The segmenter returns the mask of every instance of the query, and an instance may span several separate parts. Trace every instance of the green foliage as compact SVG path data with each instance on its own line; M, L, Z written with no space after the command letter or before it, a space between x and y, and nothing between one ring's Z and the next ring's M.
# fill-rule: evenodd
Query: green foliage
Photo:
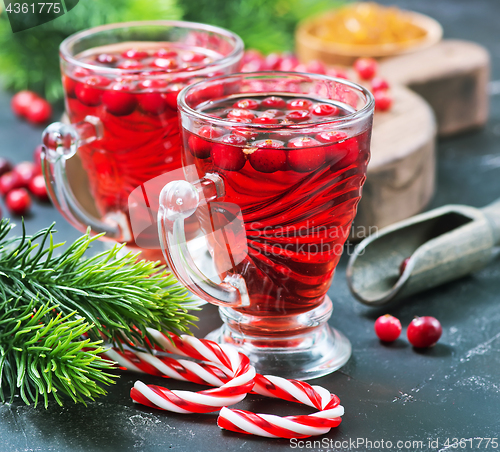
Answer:
M155 340L147 332L148 327L176 333L188 332L189 327L196 318L187 312L191 300L187 293L165 269L151 262L139 261L131 254L118 258L119 246L91 258L84 258L84 254L96 238L87 234L78 239L59 255L54 257L54 250L61 245L53 242L54 225L28 237L23 230L23 237L7 238L12 226L8 220L1 220L0 228L0 399L5 402L5 390L9 390L11 399L18 392L26 403L38 401L38 394L42 395L47 406L49 392L61 404L57 391L70 396L76 403L105 393L98 383L112 383L111 376L103 371L110 368L111 363L98 356L104 350L100 345L102 337L120 347L123 339L145 348ZM88 339L82 342L81 336L85 333Z
M0 77L8 88L16 91L29 88L46 96L49 101L53 101L62 97L62 90L58 54L59 45L67 36L84 29L108 23L138 20L178 19L182 16L174 0L80 0L77 6L66 14L52 21L34 28L13 34L7 17L5 13L0 14Z

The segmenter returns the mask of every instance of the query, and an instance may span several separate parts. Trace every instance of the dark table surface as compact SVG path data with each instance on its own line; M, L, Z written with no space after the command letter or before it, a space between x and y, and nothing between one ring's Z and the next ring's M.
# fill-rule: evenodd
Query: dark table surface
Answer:
M431 315L441 320L444 335L435 347L425 352L416 352L403 338L388 346L381 345L373 333L373 321L386 312L365 307L354 300L345 284L345 255L329 292L335 306L331 324L346 333L352 342L353 356L341 370L314 381L340 396L346 411L342 424L321 439L325 442L309 450L368 450L386 447L389 440L393 450L414 451L453 450L455 439L468 439L459 450L486 450L486 440L478 447L480 438L500 438L500 261L472 276L415 297L389 311L407 325L415 315ZM163 384L171 388L200 390L192 385L124 372L116 385L109 388L109 395L87 405L74 405L68 400L62 408L53 402L47 410L17 403L0 406L0 451L119 451L130 450L153 451L165 450L188 451L254 451L289 450L291 443L287 440L272 440L222 431L216 426L216 415L179 415L140 407L132 403L128 392L137 378L147 383ZM500 81L490 85L491 114L485 129L440 141L438 147L438 186L430 208L453 202L481 207L500 196ZM498 30L500 2L496 0L421 0L417 2L406 0L392 3L433 16L443 24L445 37L473 40L482 44L490 51L492 59L492 80L500 79L500 34ZM13 118L9 108L10 96L0 92L0 155L19 161L30 159L34 146L38 144L41 131ZM36 204L26 222L29 233L56 221L60 240L73 240L80 235L51 206ZM243 409L284 415L310 413L304 406L251 396L237 406ZM197 336L201 337L220 323L216 308L208 306L202 310ZM337 441L344 441L344 447L335 447Z

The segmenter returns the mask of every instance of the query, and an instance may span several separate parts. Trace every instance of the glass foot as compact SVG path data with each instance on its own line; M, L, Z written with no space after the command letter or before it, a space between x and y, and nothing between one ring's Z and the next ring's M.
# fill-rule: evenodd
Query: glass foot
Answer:
M275 375L287 378L305 380L316 378L329 374L343 366L351 356L351 345L349 341L343 334L329 326L326 321L300 335L265 337L261 336L257 337L242 334L236 331L226 323L221 327L207 335L207 339L213 340L219 343L228 343L234 345L240 351L249 357L258 373ZM325 303L331 305L331 301L327 299Z

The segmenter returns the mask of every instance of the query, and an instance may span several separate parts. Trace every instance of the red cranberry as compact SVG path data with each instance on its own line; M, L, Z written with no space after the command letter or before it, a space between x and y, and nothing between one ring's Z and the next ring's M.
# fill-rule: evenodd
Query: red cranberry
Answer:
M279 67L282 61L282 57L280 54L276 53L270 53L272 54L268 54L265 58L266 69L269 70L278 70Z
M38 173L38 169L35 164L29 161L25 161L18 164L14 167L13 171L19 175L20 180L23 187L27 187L29 183Z
M392 105L392 98L389 93L386 92L388 91L378 90L380 91L375 91L373 94L375 101L375 110L380 111L385 111L389 110Z
M37 198L42 201L46 201L49 199L45 182L43 175L37 175L32 179L28 185L30 192Z
M12 170L12 164L6 159L2 157L0 157L0 176L4 175L3 174L7 173Z
M339 111L338 107L335 106L330 104L320 103L314 106L312 110L312 113L317 116L326 116L337 115Z
M177 57L178 53L176 51L163 48L155 52L154 56L156 57L163 58L168 58Z
M402 328L400 321L395 317L391 315L387 314L378 318L375 323L374 327L377 337L381 340L385 342L392 342L396 340L401 334Z
M233 107L239 109L253 110L257 110L259 107L259 102L253 99L243 99L239 100L233 104Z
M6 196L6 200L5 200L7 208L14 214L19 215L25 215L31 206L31 199L26 189L22 188L17 188L10 191Z
M243 137L247 140L255 139L258 135L258 133L252 130L246 129L242 127L235 127L233 130L233 134L238 135Z
M4 196L14 189L20 188L23 186L23 182L21 178L17 172L11 171L0 176L0 193Z
M188 141L188 147L191 153L196 157L204 159L209 157L212 146L212 142L207 140L212 140L218 138L222 135L222 131L218 129L211 126L202 126L198 132L198 135L190 134Z
M373 92L380 90L386 90L390 87L389 86L388 82L384 79L380 77L374 77L371 81L371 87Z
M279 66L279 70L282 71L294 71L296 67L299 63L298 59L294 55L288 54L284 54Z
M254 121L251 121L256 124L278 124L279 120L277 118L264 115L262 115L252 120Z
M273 173L280 170L285 170L287 167L287 161L286 152L282 148L284 144L282 141L274 140L260 140L252 144L257 148L248 157L251 165L255 170L264 173Z
M400 268L400 274L401 276L404 272L410 260L410 257L406 257L401 263Z
M151 92L152 93L145 92L147 93L142 93L137 96L139 105L141 110L145 113L154 115L158 115L164 112L168 108L167 101L165 93Z
M34 124L43 124L49 121L52 115L52 108L49 102L44 99L40 98L35 98L28 108L26 112L26 117L28 121Z
M74 98L76 97L75 92L75 88L77 84L77 82L65 74L62 78L62 83L65 94L70 98Z
M228 134L223 136L220 140L220 142L227 144L243 146L247 144L247 140L243 137L244 136L232 134Z
M288 142L288 147L295 148L288 151L287 156L287 162L289 167L295 171L300 172L307 172L312 171L320 167L325 162L325 152L322 146L317 146L321 143L314 139L309 137L296 137Z
M138 88L142 90L146 90L148 92L153 92L161 90L163 90L168 86L168 82L164 80L158 79L145 79L147 80L140 81L138 84Z
M179 92L187 85L180 83L179 83L168 86L168 90L165 94L165 99L169 107L174 110L177 111L177 100Z
M282 110L274 109L269 109L262 112L261 116L265 116L274 118L278 118L284 116L284 112Z
M242 119L249 122L250 121L255 118L255 116L251 111L242 109L231 109L227 114L227 118L236 119Z
M320 61L316 60L312 60L306 64L307 71L306 72L317 74L326 75L326 66Z
M118 59L115 55L103 53L98 55L97 54L96 61L99 63L106 65L111 65L115 64L118 60Z
M294 99L289 101L288 101L286 105L289 110L308 110L312 107L312 103L310 100L306 99Z
M184 62L191 63L197 63L203 61L206 57L206 56L200 53L192 52L193 51L189 51L182 54L181 58Z
M279 97L275 96L271 96L266 98L261 101L261 107L265 108L274 109L280 109L285 108L286 104L285 100Z
M429 316L424 316L422 317L416 317L412 320L407 329L407 336L410 343L417 348L426 348L431 347L437 343L442 333L442 328L440 323L436 318Z
M167 70L172 69L176 69L178 66L176 59L172 58L157 58L153 60L154 61L150 64L153 68L154 67Z
M340 167L343 168L349 166L357 160L359 152L359 145L355 137L351 138L344 132L336 131L330 132L322 132L315 136L317 140L323 143L331 143L331 145L325 147L325 155L326 161L333 165L340 161L341 162Z
M86 77L83 82L76 83L75 94L78 100L83 104L87 106L97 106L101 103L101 99L103 92L103 88L107 86L111 82L104 77L96 75Z
M122 57L126 59L135 60L141 60L148 57L149 55L147 51L143 51L136 49L129 49L122 53Z
M37 94L31 91L24 90L15 94L12 98L11 103L11 107L14 113L19 116L25 117L27 114L31 105L35 100L39 98Z
M116 116L123 116L131 114L134 111L137 104L136 96L128 91L133 87L124 83L115 83L110 88L105 90L102 96L102 101L108 112Z
M372 79L375 75L378 69L378 63L372 58L358 58L354 64L354 68L360 78L364 80L368 80Z
M293 110L288 113L287 112L286 118L291 121L298 122L303 122L308 120L311 119L310 111L306 110Z
M144 66L139 61L130 59L128 60L122 60L117 66L117 68L128 70L139 70L143 68Z
M212 146L211 155L212 163L219 168L230 171L238 171L242 169L246 162L245 156L241 147L228 144L217 143Z

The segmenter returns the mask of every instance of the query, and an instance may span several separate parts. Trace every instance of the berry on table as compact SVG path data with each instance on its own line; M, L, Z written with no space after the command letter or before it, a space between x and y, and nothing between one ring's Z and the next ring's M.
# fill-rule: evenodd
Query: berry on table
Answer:
M389 85L387 81L383 78L379 77L374 77L371 81L371 87L373 92L381 90L385 90L389 89Z
M375 110L380 111L385 111L389 110L392 104L392 98L388 92L383 90L378 90L373 93L373 94L375 101Z
M29 108L34 100L38 99L38 95L31 91L24 90L15 94L12 98L11 103L11 107L14 113L19 116L25 117L27 113Z
M395 317L391 315L387 314L380 317L375 321L374 327L377 337L382 341L387 342L392 342L396 340L401 334L402 328L400 321Z
M12 170L12 164L6 159L2 157L0 157L0 176Z
M5 201L6 205L10 212L16 215L22 215L26 214L31 206L31 199L28 192L25 188L16 188L7 193Z
M434 346L438 341L442 333L442 327L439 321L435 318L431 316L424 316L422 317L416 317L412 320L407 329L407 337L409 342L416 348L426 348Z
M378 69L378 65L377 61L372 58L358 58L354 64L354 68L360 78L364 80L369 80L373 78L376 74Z
M29 191L37 198L42 201L47 201L49 199L45 182L43 175L37 175L29 182L28 187Z
M30 122L34 124L42 124L47 123L50 119L52 115L52 108L49 102L44 99L38 97L34 99L26 110L26 119Z
M18 164L14 167L13 172L18 174L20 181L22 187L27 187L29 183L35 176L39 172L37 166L33 163L29 161L25 161Z
M5 196L14 189L20 188L23 186L23 182L21 178L17 172L11 171L0 176L0 194Z

